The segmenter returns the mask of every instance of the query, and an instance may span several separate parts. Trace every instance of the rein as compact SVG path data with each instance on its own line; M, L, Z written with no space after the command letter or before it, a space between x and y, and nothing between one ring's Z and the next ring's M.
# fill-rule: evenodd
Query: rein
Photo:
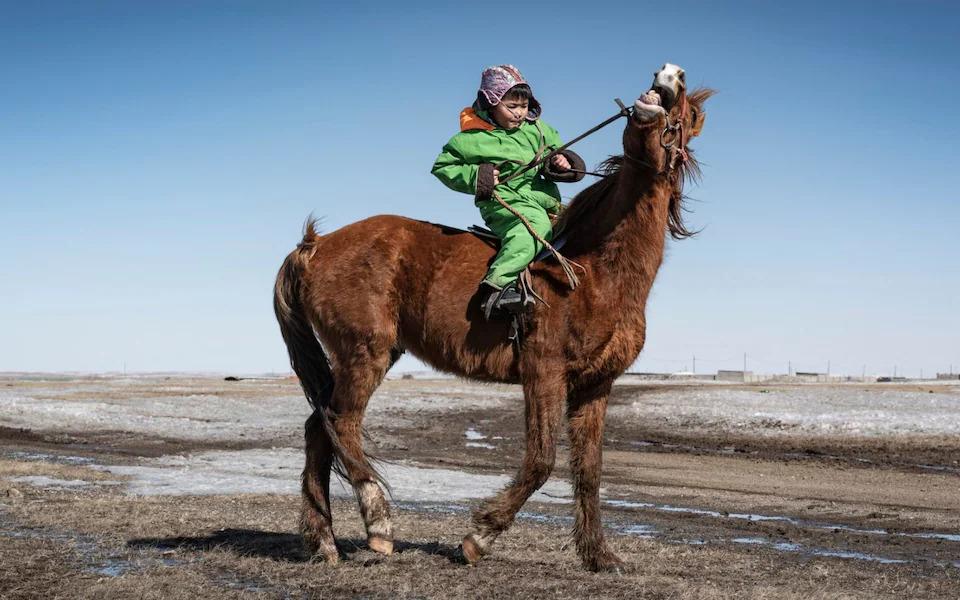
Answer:
M632 113L619 99L615 99L621 110L615 115L558 148L540 157L536 157L522 168L505 178L500 180L499 183L503 184L540 165L546 162L577 142L598 131L622 117L629 117Z

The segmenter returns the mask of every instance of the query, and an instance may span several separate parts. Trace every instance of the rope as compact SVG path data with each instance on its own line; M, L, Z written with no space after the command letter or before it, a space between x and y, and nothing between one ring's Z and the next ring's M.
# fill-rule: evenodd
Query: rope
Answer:
M509 176L502 180L501 183L505 183L517 177L528 170L537 166L551 159L556 155L581 140L612 123L622 117L629 117L631 112L618 98L614 100L620 108L620 112L613 116L567 143L553 150L528 164Z
M498 170L506 163L513 163L523 165L519 170L499 181L498 185L505 184L531 169L550 160L572 145L622 117L629 117L631 113L618 98L614 100L620 108L620 112L560 147L544 154L547 147L542 128L539 121L535 121L540 135L541 146L531 161L525 165L519 161L509 159L502 161L494 167ZM562 267L572 289L576 289L580 282L575 269L579 269L585 275L587 270L581 265L564 257L547 241L540 235L536 231L525 217L507 203L494 191L493 196L498 202L513 214L520 219L532 236L552 253ZM586 174L603 177L603 174L582 171Z
M493 196L499 204L503 206L521 221L533 237L551 252L558 261L563 269L568 279L571 289L576 289L580 282L580 280L575 271L575 268L579 269L582 273L586 274L586 269L581 265L564 257L545 239L537 232L526 218L518 211L503 200L495 190Z

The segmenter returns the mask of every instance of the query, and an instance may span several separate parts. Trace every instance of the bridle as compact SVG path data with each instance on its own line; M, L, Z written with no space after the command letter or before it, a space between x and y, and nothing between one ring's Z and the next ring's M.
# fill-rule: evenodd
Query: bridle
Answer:
M686 150L686 137L683 125L689 109L687 100L686 91L684 90L680 98L680 113L675 122L671 124L669 114L666 117L666 126L660 135L660 145L670 156L668 163L668 168L672 170L678 167L682 167L690 158ZM673 139L667 143L666 138L672 133Z
M684 121L690 111L685 90L683 90L680 100L680 114L672 124L668 112L665 116L666 125L660 134L659 142L662 148L667 152L668 156L663 174L681 167L690 159L686 146L687 141L684 126ZM655 168L645 161L630 155L625 150L623 157L645 167L650 168ZM672 139L666 140L672 133Z

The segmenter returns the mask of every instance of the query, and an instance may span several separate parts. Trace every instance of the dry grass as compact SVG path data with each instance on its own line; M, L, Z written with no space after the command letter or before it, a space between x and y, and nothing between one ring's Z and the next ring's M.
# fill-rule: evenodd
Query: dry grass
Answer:
M106 490L96 494L47 494L47 503L26 502L9 508L6 515L26 527L44 530L69 530L96 539L114 555L145 568L115 578L92 575L82 554L65 542L4 537L0 549L0 583L19 595L0 594L4 598L188 598L259 598L288 597L323 598L630 598L716 600L722 598L756 600L919 598L956 598L957 577L947 571L942 579L904 567L822 559L808 560L758 548L736 548L719 545L685 546L618 536L609 541L628 563L631 573L622 577L584 572L569 544L569 531L565 528L521 521L499 541L492 557L474 568L459 563L456 545L468 526L467 514L431 514L397 511L398 553L385 558L366 549L362 526L352 502L335 502L336 526L346 560L338 565L309 563L294 532L299 499L282 496L188 497L133 497ZM160 557L177 561L176 566L156 566Z
M5 479L32 476L43 476L63 480L82 480L90 482L113 480L118 481L124 478L106 472L88 468L83 466L67 465L38 461L27 462L14 460L0 459L0 479Z
M0 598L11 600L43 599L48 600L71 597L65 585L66 579L76 573L80 566L70 546L48 540L0 536Z

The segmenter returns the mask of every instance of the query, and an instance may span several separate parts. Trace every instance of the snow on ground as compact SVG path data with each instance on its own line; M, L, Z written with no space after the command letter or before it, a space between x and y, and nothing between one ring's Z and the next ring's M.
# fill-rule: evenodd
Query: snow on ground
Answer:
M882 384L871 386L840 386L761 387L747 390L711 386L638 393L632 405L611 407L608 418L666 422L681 427L711 428L741 433L774 432L778 433L883 435L922 434L960 435L960 395L955 388L945 388L935 393L884 389ZM628 392L630 386L622 386L620 393Z
M42 431L73 432L96 432L121 431L173 439L219 441L235 441L243 439L271 439L300 431L310 409L303 397L271 397L267 401L254 397L235 397L207 394L195 394L197 388L171 386L152 388L150 395L117 398L117 388L113 383L93 386L83 386L83 395L75 395L76 389L33 387L26 389L0 388L0 420L4 425Z
M61 490L72 488L82 488L91 486L93 483L83 480L65 480L43 476L23 476L19 477L7 478L12 482L26 483L38 487Z
M229 384L213 379L200 383L161 379L151 382L141 379L118 378L66 385L61 383L0 386L0 423L6 426L51 432L130 432L171 439L206 441L271 440L301 436L303 424L312 409L300 393L288 394L289 385L278 392L278 381L255 381ZM365 421L367 427L386 425L397 427L414 427L424 413L492 409L509 402L522 408L522 394L518 387L467 384L442 380L392 383L380 388L368 405ZM238 391L230 394L231 384Z
M39 431L86 432L128 432L169 439L220 441L287 439L276 449L210 452L188 456L164 456L135 465L95 467L130 478L127 489L134 494L214 494L259 493L299 494L303 454L300 439L303 423L311 408L289 383L267 380L226 383L215 379L118 378L92 381L10 382L0 388L0 424ZM610 420L664 422L681 427L735 432L886 435L918 433L960 435L960 387L936 386L936 393L889 388L879 385L777 386L670 385L661 387L644 382L643 386L617 385L618 402L609 411ZM388 381L369 402L366 426L421 427L426 413L500 409L524 411L519 386L480 385L453 380ZM411 462L382 465L397 501L453 502L486 498L509 482L509 477L424 468ZM572 493L567 482L550 481L533 499L544 502L569 502ZM470 426L462 433L465 445L490 448L485 434ZM80 482L36 479L22 482L69 489ZM351 489L334 483L333 495L352 497Z
M131 478L128 489L131 493L142 495L196 495L254 493L300 494L300 475L303 465L303 450L274 449L267 450L225 451L210 452L189 456L170 456L149 460L138 466L99 466L95 468ZM411 463L388 463L379 466L391 487L393 500L416 502L450 502L487 498L508 483L509 476L481 475L458 471L423 468ZM534 501L569 503L573 490L567 482L550 481L533 496ZM353 497L353 490L336 479L331 482L331 494L336 497Z
M269 379L228 383L216 379L116 378L92 381L62 382L11 382L0 388L0 424L46 432L125 432L169 439L217 441L270 440L298 446L303 424L311 408L291 384ZM932 434L960 435L960 386L922 386L938 393L887 388L883 385L733 386L672 383L662 387L645 382L642 386L617 385L618 400L633 398L633 405L618 403L610 408L610 419L658 422L677 427L749 433L859 434L865 435ZM388 381L370 400L365 421L366 427L416 428L422 425L425 414L457 411L524 410L520 386L474 384L455 380ZM465 434L469 444L482 442L473 429Z

